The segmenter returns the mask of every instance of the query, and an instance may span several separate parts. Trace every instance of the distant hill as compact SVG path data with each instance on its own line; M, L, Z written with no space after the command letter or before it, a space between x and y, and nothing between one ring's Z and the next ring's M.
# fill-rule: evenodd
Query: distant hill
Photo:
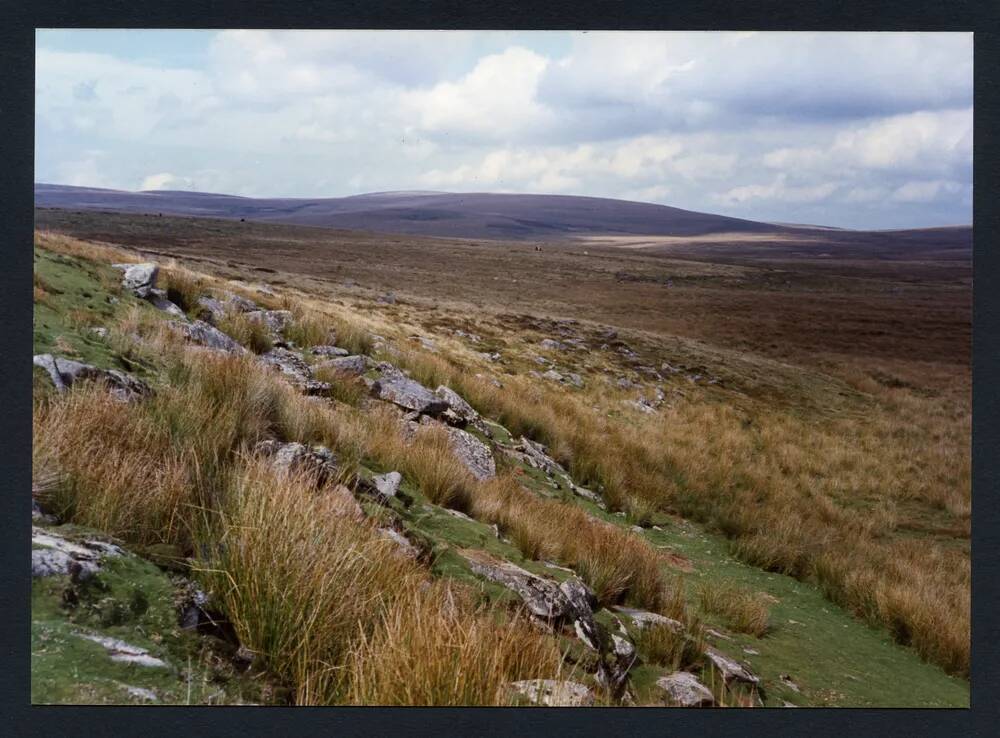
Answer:
M785 233L800 230L792 226L764 223L646 203L580 196L426 192L385 192L338 198L316 199L248 198L228 195L178 191L154 191L134 192L36 183L35 188L35 207L213 217L442 237L543 240L602 235L694 236L722 233Z

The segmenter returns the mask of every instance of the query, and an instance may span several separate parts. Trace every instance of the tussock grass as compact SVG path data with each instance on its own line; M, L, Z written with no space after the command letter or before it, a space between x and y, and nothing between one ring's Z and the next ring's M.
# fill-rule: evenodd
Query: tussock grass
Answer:
M705 645L701 626L680 631L663 624L650 624L638 632L636 639L636 646L649 662L666 668L671 671L692 669L701 663Z
M228 311L218 322L218 329L257 354L268 353L273 347L273 343L270 330L263 321L250 318L245 314L237 311Z
M367 387L358 377L339 371L332 366L323 363L313 366L313 374L315 379L330 384L329 396L333 399L348 405L357 406L368 393Z
M168 299L186 312L190 312L197 307L199 298L206 293L206 280L197 274L185 268L172 263L169 267L161 267L158 276L157 282L160 288L165 290Z
M361 637L352 654L349 667L350 681L348 701L355 704L382 705L512 705L516 695L506 686L512 681L540 678L562 678L562 658L556 639L542 634L518 614L509 620L505 613L475 606L468 595L446 581L438 581L424 588L412 588L402 594L371 635Z
M736 631L760 637L766 634L769 626L769 607L766 601L758 594L744 588L716 581L705 581L698 586L698 597L701 608L705 613L720 616L728 627Z
M333 332L329 321L318 314L296 307L293 311L293 319L285 329L284 334L286 338L297 346L307 348L318 345L327 345Z

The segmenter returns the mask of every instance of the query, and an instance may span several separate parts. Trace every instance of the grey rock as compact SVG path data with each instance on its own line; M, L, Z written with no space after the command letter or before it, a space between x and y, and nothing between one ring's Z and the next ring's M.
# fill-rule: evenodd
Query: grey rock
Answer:
M226 313L226 309L222 302L210 296L201 296L198 300L201 316L205 321L214 325L224 318Z
M257 444L255 450L265 456L272 458L274 467L277 471L285 473L295 473L303 471L315 474L319 486L335 478L338 471L336 459L332 452L324 446L309 446L299 443L284 443L273 440L266 440Z
M550 369L542 374L542 377L551 381L559 382L563 382L563 375L556 371Z
M145 649L130 644L122 640L91 633L79 632L74 634L81 638L97 643L105 648L112 661L137 665L150 668L157 667L167 667L167 663L161 659L153 656Z
M129 696L151 702L159 701L155 691L149 689L130 685L125 685L125 689Z
M78 381L95 380L104 382L115 397L124 401L132 400L150 395L151 391L148 385L132 375L116 370L101 369L84 363L48 354L42 354L33 356L33 364L46 370L58 391L63 392Z
M541 340L539 345L543 348L549 350L553 350L560 351L565 350L566 347L558 341L548 338Z
M514 693L525 697L533 704L552 707L569 707L592 706L595 700L593 692L584 685L575 682L546 679L515 681L510 686Z
M739 662L711 647L705 649L705 656L710 662L719 672L722 676L725 682L737 681L755 685L759 684L760 679Z
M123 271L122 287L143 299L148 297L149 291L155 287L159 267L154 263L140 263L138 264L113 264L112 266Z
M396 544L399 551L404 557L416 560L420 554L419 549L415 546L403 535L397 531L391 528L381 528L379 533Z
M123 555L123 550L112 544L94 540L72 541L53 531L32 526L32 577L43 577L57 575L70 575L82 580L91 577L100 569L105 558Z
M682 632L684 628L683 624L678 621L660 614L639 609L622 606L615 607L615 612L625 615L630 618L635 626L640 629L656 625L664 626L678 633Z
M496 474L496 464L490 447L468 432L454 427L448 427L448 431L451 447L456 456L476 479L483 480L494 478Z
M656 685L665 692L670 704L682 707L712 707L715 703L714 696L708 688L704 685L691 673L684 671L679 671L657 679Z
M392 471L386 474L373 476L372 481L379 495L386 499L391 498L396 496L402 481L402 475L397 471Z
M316 356L332 358L349 356L350 352L348 350L338 347L330 345L322 345L320 346L315 346L310 349L310 353Z
M539 443L533 441L522 435L515 446L515 450L524 454L526 462L532 466L541 470L550 476L568 476L566 470L557 462L548 455L545 446Z
M284 329L289 325L293 318L292 313L286 310L255 310L244 313L249 320L262 323L271 331L273 335L280 336Z
M542 620L551 621L563 618L569 613L570 605L556 582L540 577L525 570L508 561L496 559L482 551L476 550L458 551L468 562L472 571L513 591L521 598L529 612Z
M187 317L181 308L167 298L166 293L162 290L153 288L149 290L146 298L148 302L158 309L183 320L187 320Z
M575 373L568 373L565 378L565 382L577 388L583 388L584 382L582 378L579 374Z
M367 370L369 360L366 356L360 355L348 355L330 359L322 363L322 367L332 369L337 372L347 375L359 376Z
M423 385L409 378L393 365L384 362L379 365L380 375L371 385L371 392L375 397L395 404L405 409L429 415L436 415L445 411L449 406L447 402L436 395Z
M246 349L229 336L208 323L201 320L196 320L189 322L171 321L168 325L174 330L182 334L188 341L210 349L226 353L241 354L246 353Z
M275 370L280 372L282 376L301 391L309 395L323 394L330 390L329 384L315 380L310 367L298 353L281 347L276 347L259 356L259 361Z

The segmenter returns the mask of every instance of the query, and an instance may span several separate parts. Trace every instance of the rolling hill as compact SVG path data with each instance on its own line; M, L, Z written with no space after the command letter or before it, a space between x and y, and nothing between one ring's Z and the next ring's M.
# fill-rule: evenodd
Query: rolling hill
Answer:
M515 240L562 239L601 235L692 236L727 233L781 234L803 229L691 211L661 205L601 198L553 195L423 192L390 192L321 199L263 199L183 191L155 191L133 192L37 183L35 187L35 207L211 217L427 236Z

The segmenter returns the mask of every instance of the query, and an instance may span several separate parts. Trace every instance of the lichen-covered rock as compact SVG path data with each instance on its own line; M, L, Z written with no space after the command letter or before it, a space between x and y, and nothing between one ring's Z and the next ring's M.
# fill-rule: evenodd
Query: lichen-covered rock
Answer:
M531 440L522 435L514 449L525 455L525 461L532 466L541 470L550 476L568 476L566 470L557 462L548 455L544 446Z
M595 700L593 692L584 685L577 682L546 679L515 681L510 686L515 693L527 698L532 704L554 707L569 707L592 706Z
M358 376L362 375L367 369L368 365L368 358L362 355L347 355L333 358L323 362L320 366L331 369L337 372L345 375Z
M186 320L187 318L183 310L177 305L168 299L165 291L153 288L149 290L146 298L148 302L158 309L176 317L181 319Z
M115 397L126 401L151 395L151 391L147 384L132 375L116 370L101 369L88 364L48 354L42 354L33 356L33 364L46 370L58 391L63 392L79 380L95 380L104 382Z
M154 263L140 263L136 264L113 264L112 266L123 271L122 287L143 299L147 298L151 289L155 288L159 267Z
M619 606L614 609L618 613L628 616L637 628L642 629L652 626L664 626L678 633L682 632L684 628L683 624L678 621L660 614L639 609L622 606Z
M711 647L705 648L705 655L708 660L719 672L722 676L725 682L737 681L755 685L759 685L760 679L739 662Z
M130 644L122 640L93 633L80 632L75 635L81 638L97 643L105 648L112 661L136 665L151 668L164 668L168 666L166 662L159 658L152 656L148 650Z
M320 486L335 478L338 471L337 460L330 450L322 446L309 446L299 443L284 443L273 440L267 440L258 443L255 449L258 453L271 458L275 470L284 473L308 472L316 475L317 482Z
M310 353L315 356L325 357L329 358L344 357L349 356L350 352L348 350L332 345L322 345L318 346L314 346L310 349Z
M43 577L57 575L70 575L79 580L87 579L100 570L102 562L105 558L123 555L123 551L115 545L96 540L73 541L51 530L47 530L32 526L32 556L31 569L32 577Z
M196 320L189 322L171 321L168 325L174 330L182 334L187 341L214 350L228 353L241 354L246 353L246 349L229 336L213 326L201 320Z
M493 479L496 475L496 465L491 449L487 445L471 434L461 429L448 426L447 431L449 436L451 447L456 456L476 479L482 480Z
M299 354L282 347L276 347L258 357L262 363L281 373L285 378L304 393L310 395L324 394L330 390L329 384L313 379L312 370Z
M372 481L379 495L386 499L391 498L396 496L402 481L402 475L397 471L391 471L386 474L373 476Z
M710 690L698 680L696 676L686 671L679 671L657 679L656 684L665 694L668 704L684 707L709 707L715 704L714 696Z
M406 558L417 560L420 554L419 549L415 546L403 535L397 531L391 528L381 528L377 531L386 538L392 541L396 546L400 554Z
M379 377L371 383L371 392L373 396L397 405L405 409L428 415L436 415L445 411L449 406L447 402L436 395L423 385L408 377L401 371L391 364L385 362L378 364L379 372Z
M253 310L245 313L246 317L250 320L262 323L275 335L280 335L291 322L293 318L292 313L286 310Z
M565 617L569 611L570 605L556 582L535 575L508 561L495 558L480 550L460 550L459 552L467 561L474 572L515 592L522 600L530 613L546 621L552 621Z

